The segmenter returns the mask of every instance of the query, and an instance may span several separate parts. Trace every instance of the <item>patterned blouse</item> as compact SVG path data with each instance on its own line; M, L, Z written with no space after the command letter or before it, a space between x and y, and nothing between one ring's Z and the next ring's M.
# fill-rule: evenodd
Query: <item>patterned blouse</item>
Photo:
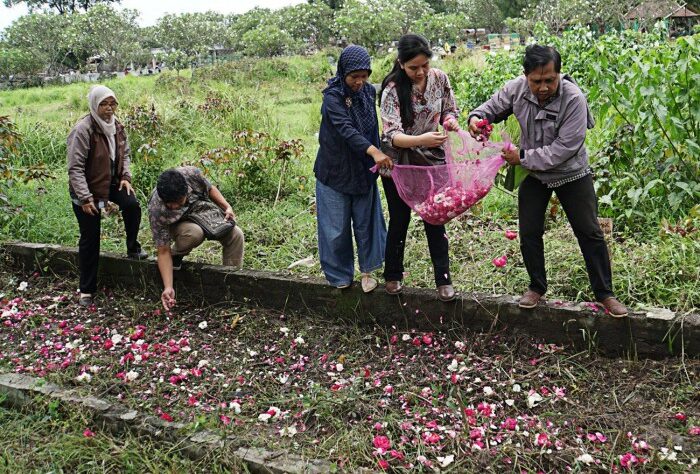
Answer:
M149 220L155 246L159 247L171 245L172 240L170 230L170 226L180 221L191 203L196 200L198 195L203 195L208 196L212 186L210 182L204 177L198 168L191 166L185 166L176 168L184 177L188 187L187 198L186 205L176 210L169 209L163 202L158 194L156 189L153 190L148 205Z
M457 119L459 115L459 111L456 105L454 94L446 73L436 68L431 68L428 73L425 92L421 93L415 85L412 93L414 124L405 130L401 120L399 101L394 82L389 83L383 92L380 111L383 127L383 134L382 139L391 142L396 135L402 133L409 135L417 135L438 130L438 124L442 123L446 117L451 116Z

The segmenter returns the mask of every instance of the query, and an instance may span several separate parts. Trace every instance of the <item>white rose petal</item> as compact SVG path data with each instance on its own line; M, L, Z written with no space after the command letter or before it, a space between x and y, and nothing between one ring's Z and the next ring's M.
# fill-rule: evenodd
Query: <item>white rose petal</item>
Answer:
M343 371L344 367L342 363L338 363L337 365L336 363L336 371L341 372Z
M290 377L286 374L281 374L278 379L281 384L286 384L289 378Z
M289 331L289 328L285 327L281 327L283 328L280 328L280 332L282 332L285 336L288 335Z
M527 401L527 407L532 408L540 403L543 399L541 395L536 392L528 396Z
M489 386L487 386L483 388L483 392L485 396L491 396L495 394L495 391Z
M261 421L266 422L273 416L267 413L263 413L258 416L258 420Z
M280 435L283 436L292 437L297 433L297 429L293 426L289 427L286 427L280 430Z
M237 402L231 402L229 405L230 408L233 409L235 414L240 414L241 412L241 407L239 403Z
M454 358L448 367L447 367L449 371L454 372L458 370L459 366L459 364L457 360L455 359Z
M506 399L505 401L506 405L511 406L511 408L514 404L514 400L512 399Z
M199 323L198 327L203 330L207 328L208 326L207 322L205 321L203 321Z
M91 376L89 373L85 372L82 373L76 377L76 381L81 382L90 382L92 377Z
M122 342L123 336L117 333L118 334L114 334L111 338L112 343L116 345Z
M407 341L411 340L411 339L410 335L406 334L405 333L402 337L402 341Z
M198 368L201 368L208 365L209 363L209 361L207 360L200 360L198 363Z
M300 336L293 341L297 344L300 345L301 345L305 344L305 340Z
M522 392L521 391L521 386L518 384L514 384L512 387L512 391L516 393Z
M587 465L589 465L594 462L594 458L589 454L585 453L575 459L575 460L583 463Z
M25 281L23 281L19 284L18 289L20 291L24 291L27 289L28 285L29 284Z
M454 462L454 455L447 455L449 456L441 457L437 457L437 460L443 468L448 466Z
M138 378L139 377L139 373L135 371L130 371L126 373L125 378L126 376L127 381L132 381Z

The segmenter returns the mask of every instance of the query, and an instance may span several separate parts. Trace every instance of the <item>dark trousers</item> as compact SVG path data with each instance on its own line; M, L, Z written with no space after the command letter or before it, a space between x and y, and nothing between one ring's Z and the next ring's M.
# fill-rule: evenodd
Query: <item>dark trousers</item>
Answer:
M100 247L101 218L99 214L95 216L84 213L81 207L73 204L73 210L78 221L80 231L79 248L80 292L94 294L97 289L97 278ZM118 190L118 185L112 184L110 191L109 200L119 206L125 224L127 252L137 252L142 248L137 240L141 219L141 208L134 194L127 195L125 188Z
M385 264L384 277L386 281L399 281L403 280L404 267L403 263L406 238L411 218L411 208L400 198L394 182L391 178L381 177L389 210L389 219L385 255ZM424 222L424 226L434 270L436 286L450 284L448 241L444 225L434 225Z
M598 301L613 295L611 268L607 246L597 218L597 199L594 189L591 174L556 188L550 188L529 175L520 185L518 199L521 250L526 268L530 278L530 289L540 294L545 294L547 287L543 239L546 208L552 193L556 193L580 246L585 262L589 279L595 295Z

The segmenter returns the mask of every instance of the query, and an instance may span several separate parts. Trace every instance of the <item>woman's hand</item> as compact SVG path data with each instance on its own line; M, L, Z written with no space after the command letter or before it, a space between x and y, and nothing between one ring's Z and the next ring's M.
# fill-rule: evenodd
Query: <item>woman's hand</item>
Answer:
M392 169L394 165L393 160L384 153L380 151L373 156L374 161L378 165L380 169Z
M99 210L97 209L92 201L89 201L88 203L81 205L81 208L84 213L89 215L94 216L99 214Z
M448 116L443 122L443 128L447 131L456 132L460 130L459 124L457 120L452 116Z
M134 194L134 190L129 181L122 179L119 186L118 190L120 191L124 188L126 188L127 195Z
M372 157L375 162L376 166L382 169L392 169L394 165L393 161L390 157L385 154L378 148L373 145L369 145L371 146L365 152Z
M418 136L420 137L421 145L430 148L438 147L443 145L447 139L447 135L440 132L428 132Z

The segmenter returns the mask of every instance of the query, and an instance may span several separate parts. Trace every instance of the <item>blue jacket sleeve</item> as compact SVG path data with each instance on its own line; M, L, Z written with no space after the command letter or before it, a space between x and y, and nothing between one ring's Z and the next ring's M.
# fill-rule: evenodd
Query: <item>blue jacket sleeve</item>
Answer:
M331 125L346 142L348 146L352 151L362 155L366 153L367 149L372 145L355 127L349 114L343 98L335 94L325 94L324 101L325 111Z

